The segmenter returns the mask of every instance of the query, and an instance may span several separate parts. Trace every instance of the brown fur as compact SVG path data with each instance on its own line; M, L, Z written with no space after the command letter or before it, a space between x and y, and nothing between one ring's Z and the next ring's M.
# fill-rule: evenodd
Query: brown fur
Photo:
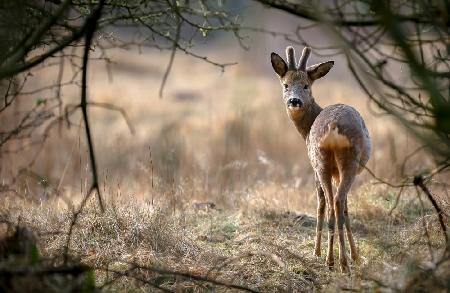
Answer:
M318 202L315 248L314 254L320 257L322 227L324 220L325 209L327 206L328 238L327 263L331 268L334 264L333 249L335 226L338 225L339 253L340 266L343 272L348 272L349 268L345 250L344 225L346 230L350 248L351 257L354 262L358 262L358 256L351 229L347 205L347 195L356 176L363 168L369 159L371 146L368 131L360 114L353 108L347 105L339 104L329 106L323 109L315 102L310 88L314 81L326 75L333 65L333 60L311 66L305 69L310 49L305 49L307 55L301 57L300 68L289 69L283 59L273 52L271 56L272 66L279 77L283 87L283 97L287 107L288 115L306 142L310 161L315 173ZM292 100L301 101L300 106L294 106L288 101ZM337 190L333 196L332 179L336 182ZM290 57L294 53L289 49Z

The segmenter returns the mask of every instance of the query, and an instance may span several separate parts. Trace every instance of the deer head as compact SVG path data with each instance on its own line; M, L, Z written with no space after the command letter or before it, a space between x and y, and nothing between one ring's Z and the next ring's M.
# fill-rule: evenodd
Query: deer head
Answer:
M297 120L301 119L314 103L311 87L314 81L326 75L334 64L334 61L329 61L306 67L311 50L309 47L305 47L297 66L296 61L294 47L289 46L286 50L287 59L288 63L286 63L277 53L271 53L271 59L272 67L279 77L282 86L283 94L283 99L289 115L292 120Z

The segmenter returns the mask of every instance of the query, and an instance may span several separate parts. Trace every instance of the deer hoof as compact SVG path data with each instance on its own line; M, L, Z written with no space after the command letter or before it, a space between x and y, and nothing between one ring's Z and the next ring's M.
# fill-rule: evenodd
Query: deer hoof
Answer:
M348 265L346 258L345 260L340 260L340 264L341 272L346 274L350 274L350 269Z
M326 262L326 264L331 272L332 269L333 271L334 264L334 260L329 260L329 258Z
M321 256L321 252L320 248L316 248L314 252L314 256L316 257L320 257Z
M356 265L360 265L361 261L359 256L357 255L351 255L351 258L354 264Z

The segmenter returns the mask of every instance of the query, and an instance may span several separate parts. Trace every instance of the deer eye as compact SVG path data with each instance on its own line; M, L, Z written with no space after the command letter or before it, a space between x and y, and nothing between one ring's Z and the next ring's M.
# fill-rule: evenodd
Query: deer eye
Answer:
M289 84L283 84L284 89L287 90L289 86L287 85Z
M308 84L305 84L304 87L305 90L309 88Z

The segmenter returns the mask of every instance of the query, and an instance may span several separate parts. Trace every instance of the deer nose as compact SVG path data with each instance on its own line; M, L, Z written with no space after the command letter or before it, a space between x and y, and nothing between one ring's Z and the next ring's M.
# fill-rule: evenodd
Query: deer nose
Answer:
M290 98L287 102L287 106L290 107L302 107L303 103L302 102L299 98Z

